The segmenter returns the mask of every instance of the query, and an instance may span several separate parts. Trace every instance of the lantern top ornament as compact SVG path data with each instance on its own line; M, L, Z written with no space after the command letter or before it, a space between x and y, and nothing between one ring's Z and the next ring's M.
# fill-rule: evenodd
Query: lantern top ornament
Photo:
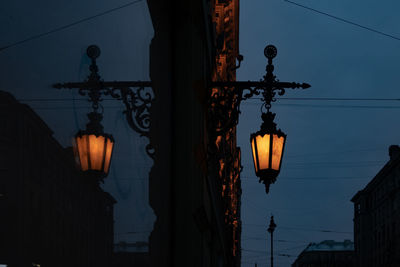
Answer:
M271 59L275 58L277 54L277 48L273 45L267 45L264 50L264 54L266 58Z

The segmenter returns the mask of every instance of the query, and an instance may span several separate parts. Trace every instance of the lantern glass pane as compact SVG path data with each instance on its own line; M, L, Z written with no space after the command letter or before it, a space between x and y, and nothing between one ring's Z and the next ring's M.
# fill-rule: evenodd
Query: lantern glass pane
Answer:
M263 136L259 136L261 135L256 136L256 142L258 158L260 170L267 169L269 168L270 147L270 134L266 134Z
M88 145L87 141L88 137L87 135L82 135L84 136L77 136L76 139L76 144L78 151L79 160L80 166L82 171L87 171L88 169L88 152L87 147L88 149Z
M285 138L283 136L279 137L277 136L279 135L274 134L273 137L272 159L271 164L271 168L279 171L280 165L281 160L282 156L284 141Z
M90 159L90 164L91 170L102 171L102 165L104 158L104 148L105 138L106 137L102 136L89 135L89 139Z
M106 149L105 158L104 169L104 173L106 174L108 173L111 159L111 157L113 149L114 142L109 139L107 139Z
M258 172L257 163L256 155L255 146L255 138L252 138L251 141L252 151L253 155L253 159L255 171L256 173Z

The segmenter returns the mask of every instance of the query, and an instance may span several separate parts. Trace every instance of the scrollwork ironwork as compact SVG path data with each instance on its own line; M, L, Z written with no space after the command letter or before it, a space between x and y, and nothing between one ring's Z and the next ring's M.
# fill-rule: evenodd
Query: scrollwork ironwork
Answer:
M212 118L214 127L217 126L224 126L215 128L220 132L225 132L229 129L237 125L240 112L240 102L262 94L264 105L269 111L271 103L276 101L276 94L283 96L286 92L287 88L295 89L298 88L306 89L310 87L310 85L306 83L286 82L280 82L273 73L274 69L273 58L277 55L277 51L276 47L272 45L268 45L264 50L264 54L268 60L268 63L266 67L266 73L260 81L217 81L211 82L210 89L217 88L216 92L210 93L210 115Z

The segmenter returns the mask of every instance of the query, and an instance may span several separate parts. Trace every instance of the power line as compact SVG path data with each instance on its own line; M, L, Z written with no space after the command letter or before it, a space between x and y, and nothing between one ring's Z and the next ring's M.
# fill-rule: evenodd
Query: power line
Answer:
M292 165L334 165L338 164L340 165L359 164L374 164L378 163L380 164L385 162L387 161L375 161L367 160L365 161L339 161L341 162L335 161L330 161L314 162L310 161L312 162L287 162L287 164Z
M400 101L400 98L348 98L328 97L278 97L277 100L293 100L312 101ZM264 99L261 97L256 97L252 99Z
M358 109L384 109L389 110L400 109L400 106L357 106L351 105L353 106L343 105L320 105L298 104L283 104L277 103L273 105L280 106L294 107L313 108L337 108L341 109L345 108ZM38 107L34 107L34 109L42 110L51 109L49 110L60 109L74 109L74 107L72 106L67 106L59 107L61 106L53 107L46 107L40 106ZM118 108L121 106L104 106L104 108ZM77 106L76 109L83 109L91 106L83 107L85 106ZM256 103L248 103L247 104L253 105ZM87 101L86 99L83 101ZM25 102L29 102L31 101L27 101ZM50 102L52 101L48 101L46 102Z
M379 105L381 106L365 105L325 105L305 104L287 104L275 103L274 105L278 106L297 107L316 108L341 108L339 109L345 108L358 109L356 108L363 109L399 109L400 107L400 106L385 106ZM262 104L260 103L248 103L250 102L244 104L257 105Z
M296 241L288 240L276 239L278 240L274 240L274 242L283 243L295 243L308 244L309 242L300 241ZM264 237L257 237L245 236L241 236L244 238L241 240L269 240L268 238Z
M353 234L353 232L340 231L325 229L308 228L298 227L290 227L280 226L275 229L279 230L278 229L278 228L281 229L296 230L307 231L311 231L328 233L332 233L347 234ZM266 228L266 225L255 224L251 224L243 223L243 225L253 226L257 227L261 227Z
M285 176L278 178L281 180L347 180L360 179L358 180L373 179L370 177L329 177L283 177ZM242 177L239 179L251 180L258 181L258 178L256 177Z
M378 34L391 38L395 40L400 41L400 38L393 35L388 34L378 30L372 29L374 28L367 27L357 23L332 15L318 10L301 4L288 0L282 0L296 6L297 6L311 11L317 13L321 14L339 21L358 27L375 33Z
M277 106L293 106L297 107L320 108L350 108L373 109L400 109L400 106L370 105L333 105L297 104L286 104L276 103ZM400 98L331 98L333 97L325 98L292 98L286 97L288 98L276 98L280 100L301 101L400 101ZM18 101L23 102L40 102L44 103L59 102L68 102L74 100L71 98L25 98L21 99L18 99ZM73 108L68 106L66 107L55 107L57 108L49 107L36 107L35 109L69 109ZM84 98L74 99L78 101L83 101L87 102L88 100ZM254 105L259 103L251 102L246 102L243 104L247 104ZM107 98L103 101L115 101L119 99L107 99ZM86 108L84 107L76 107L79 109ZM254 98L250 100L260 99L262 98ZM115 106L108 108L116 108Z
M76 25L96 18L116 11L127 7L143 1L144 0L135 0L137 1L130 2L124 5L96 14L79 20L68 24L63 26L58 27L49 31L39 34L35 35L8 45L1 47L0 48L0 52L4 50L18 45L23 43L43 37L51 34L57 32L61 31Z
M388 149L382 149L382 146L380 146L380 147L364 149L353 149L345 150L333 151L316 153L302 154L292 155L288 155L287 158L295 158L302 157L300 158L308 157L312 157L316 156L320 157L326 155L335 154L335 155L339 154L352 153L364 152L375 151L385 151Z
M241 248L242 251L257 253L264 253L270 255L270 252L267 252L260 250L251 249ZM304 245L298 245L300 246L296 246L287 248L280 249L275 252L279 253L283 251L286 251L300 248L304 248Z
M87 105L89 106L79 106L75 107L71 106L65 106L49 107L35 107L30 106L32 109L37 110L62 110L81 109L91 109L91 106ZM122 106L101 106L105 109L119 109L124 106L120 105ZM4 107L8 107L11 105L7 104L0 104L0 108Z
M343 98L335 97L278 97L277 100L284 100L307 101L400 101L400 98L353 98L341 97ZM18 99L18 101L29 102L43 102L70 101L74 100L83 101L87 101L87 99L81 98L76 99L72 98L21 98L23 99ZM105 101L114 101L119 99L105 98L107 99L102 99ZM250 99L248 100L264 99L261 97L254 97Z

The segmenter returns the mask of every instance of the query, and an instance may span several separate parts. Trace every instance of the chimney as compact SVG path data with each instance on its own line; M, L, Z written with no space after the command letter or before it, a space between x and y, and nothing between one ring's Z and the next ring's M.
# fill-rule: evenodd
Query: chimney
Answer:
M394 160L396 158L400 155L400 147L397 145L391 145L389 148L389 152L390 160Z

